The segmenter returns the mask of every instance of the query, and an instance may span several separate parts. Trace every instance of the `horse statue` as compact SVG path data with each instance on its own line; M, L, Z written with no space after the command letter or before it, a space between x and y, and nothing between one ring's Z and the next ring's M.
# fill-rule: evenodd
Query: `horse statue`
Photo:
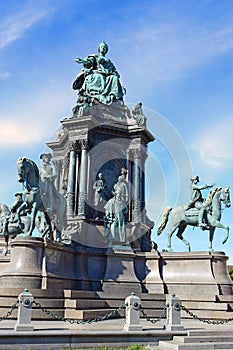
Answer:
M10 236L14 239L17 235L24 234L26 235L30 228L31 224L31 217L27 215L27 210L19 216L15 215L11 210L6 204L0 204L0 236L4 236L5 242L5 251L4 253L5 257L8 253L9 239ZM41 213L41 216L36 218L35 224L42 237L48 236L51 238L51 232L52 227L51 224L47 218L45 213ZM43 226L42 224L43 221Z
M183 238L183 233L188 225L196 227L200 226L199 225L198 217L199 215L199 209L193 208L186 210L185 206L180 206L173 209L169 207L164 210L163 215L163 220L157 231L158 236L162 233L166 226L169 218L169 214L172 212L170 228L168 232L168 237L167 250L172 252L171 245L171 238L174 232L178 229L176 236L186 245L188 251L191 251L191 245L187 240ZM225 244L229 236L229 227L224 225L220 222L222 209L221 208L221 203L224 203L225 207L228 208L231 206L230 196L230 192L229 188L216 188L212 190L206 200L206 212L204 218L207 225L203 230L209 230L209 251L213 251L212 245L215 229L218 228L224 229L226 233L224 238L222 244Z
M48 234L50 239L54 239L51 230L52 226L61 233L62 231L66 226L66 200L63 195L58 192L54 201L53 206L49 216L44 206L40 190L40 181L39 170L35 162L25 157L18 159L17 163L18 181L24 184L25 188L23 193L24 199L23 204L18 208L16 213L20 218L20 213L25 210L30 210L31 216L31 223L26 235L31 236L34 229L38 221L38 229L43 235ZM42 212L40 218L36 219L38 212ZM60 234L58 240L62 239ZM55 223L53 226L51 222Z
M20 217L20 221L15 219L12 215L12 213L8 206L5 204L0 204L0 236L4 236L5 242L6 243L4 255L7 255L8 251L9 236L10 237L14 238L18 235L22 233L26 233L29 229L31 223L31 219L29 216L23 215Z

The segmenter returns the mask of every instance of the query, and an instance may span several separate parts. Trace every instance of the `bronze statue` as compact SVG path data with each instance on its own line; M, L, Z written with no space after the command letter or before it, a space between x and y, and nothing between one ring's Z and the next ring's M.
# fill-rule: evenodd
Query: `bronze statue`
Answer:
M40 186L41 194L44 206L48 214L52 211L52 207L53 209L57 198L57 191L54 183L57 177L57 173L55 165L51 162L52 157L51 153L44 153L40 155L40 159L42 160L42 164L39 170L40 180Z
M79 57L75 59L76 62L83 65L83 69L78 75L76 79L73 84L73 89L78 91L78 106L84 108L88 106L92 105L94 100L107 105L117 101L123 101L123 97L125 93L125 89L121 82L119 74L116 69L116 68L109 58L105 58L108 51L108 46L105 42L101 42L98 47L98 54L92 54L85 58L79 58Z
M212 190L210 194L207 199L207 204L205 204L206 213L205 215L206 225L204 228L205 230L209 230L209 250L213 252L213 241L214 233L216 228L220 228L225 229L226 233L222 243L224 244L227 240L229 236L229 227L224 225L220 222L222 210L221 203L224 203L225 207L228 208L231 206L230 196L230 192L229 188L223 188L219 187ZM183 206L177 207L172 210L171 223L170 228L168 232L168 242L167 247L168 251L172 251L171 246L171 238L174 232L178 229L176 236L186 245L188 251L191 251L191 246L189 242L183 238L183 233L188 225L194 226L199 226L199 209L193 207L187 210L187 206ZM171 212L170 208L166 208L164 212L163 219L165 225L160 225L157 231L157 234L160 235L163 231L166 226L170 212ZM198 180L197 178L195 182ZM211 187L207 185L205 186Z
M106 198L106 185L102 173L99 173L98 176L97 180L94 182L93 189L95 191L94 198L94 204L96 217L95 218L96 220L99 219L100 212L102 208L103 199L104 201Z
M202 186L198 186L197 184L199 181L199 176L194 176L190 178L191 182L191 199L188 203L186 208L187 210L194 207L198 209L199 211L199 226L203 228L207 227L207 224L203 222L204 215L206 210L206 204L202 196L202 195L201 191L205 189L212 188L213 186L214 185L209 185L207 184Z
M116 184L114 185L113 192L114 197L109 200L105 206L105 228L110 228L111 233L110 234L110 243L112 240L118 241L122 244L126 243L126 219L128 211L128 187L124 175L120 175Z

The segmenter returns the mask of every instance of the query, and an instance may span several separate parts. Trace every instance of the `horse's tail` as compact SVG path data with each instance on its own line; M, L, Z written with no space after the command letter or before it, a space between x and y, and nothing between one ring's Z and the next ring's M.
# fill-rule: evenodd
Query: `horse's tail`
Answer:
M162 221L160 225L157 230L157 234L158 236L162 233L165 228L168 221L170 212L173 209L170 207L168 207L164 209L162 216Z

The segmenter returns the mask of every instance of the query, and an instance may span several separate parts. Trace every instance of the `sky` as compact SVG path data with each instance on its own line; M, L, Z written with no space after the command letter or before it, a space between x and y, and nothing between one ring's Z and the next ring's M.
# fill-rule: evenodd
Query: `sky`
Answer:
M190 176L199 175L201 184L209 183L218 186L233 188L233 59L233 2L229 0L156 0L120 1L40 0L0 0L0 165L0 202L10 205L14 202L14 193L22 189L17 182L16 163L18 158L24 156L32 159L39 165L39 156L45 149L45 143L53 138L60 125L60 120L71 115L72 108L76 101L76 93L71 86L81 67L74 62L74 57L85 57L89 54L96 53L98 44L103 40L109 44L108 56L115 64L127 91L124 103L131 105L142 101L144 114L147 118L147 126L156 139L149 147L147 165L147 208L149 217L156 223L152 238L158 243L159 251L166 248L166 233L156 237L156 229L160 222L162 210L167 206L173 207L186 203L190 196ZM230 226L230 238L223 247L222 242L225 232L218 228L215 233L214 246L215 251L224 251L230 258L229 262L233 265L233 217L232 208L222 211L222 224ZM190 241L193 250L208 251L208 233L198 229L187 228L183 236ZM174 235L172 242L174 251L182 251L185 247ZM208 191L203 191L204 198L208 195Z

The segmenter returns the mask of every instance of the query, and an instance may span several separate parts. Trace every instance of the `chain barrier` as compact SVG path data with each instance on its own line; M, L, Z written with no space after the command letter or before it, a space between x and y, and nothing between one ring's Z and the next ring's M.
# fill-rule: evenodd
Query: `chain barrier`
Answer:
M179 305L181 306L179 307L192 317L197 320L204 323L216 325L228 323L232 321L233 321L233 317L228 319L216 320L211 320L203 318L200 317L193 313L184 306L183 305Z
M40 303L39 303L34 300L32 303L33 304L39 309L41 310L48 315L57 320L66 322L72 324L84 324L88 323L89 324L101 321L106 320L112 317L117 315L118 312L126 308L126 304L123 304L121 305L116 309L105 315L90 319L84 320L79 320L67 318L65 318L59 315L55 314L46 308L42 307Z
M18 307L19 303L19 302L18 298L17 301L13 304L8 312L4 316L0 317L0 321L6 320L6 319L10 317L14 310Z
M158 318L154 319L153 319L147 315L145 311L144 311L142 307L141 306L140 312L142 313L143 317L145 317L147 321L152 322L150 323L154 324L160 321L161 321L162 317L163 319L166 318L166 313L167 309L169 306L167 303L164 308Z

